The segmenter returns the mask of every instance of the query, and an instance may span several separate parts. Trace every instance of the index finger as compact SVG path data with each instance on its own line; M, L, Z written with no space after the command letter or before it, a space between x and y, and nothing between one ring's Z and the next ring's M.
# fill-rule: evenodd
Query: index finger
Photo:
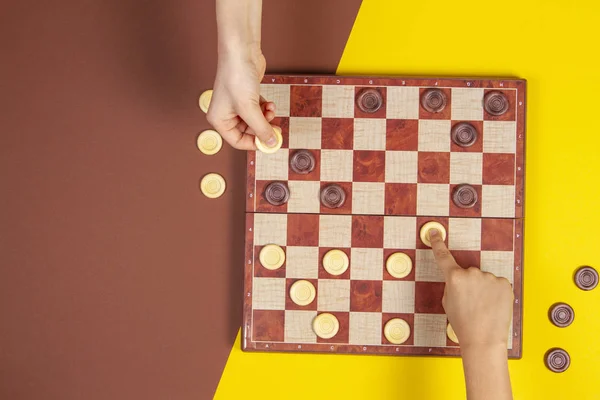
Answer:
M436 262L439 267L442 271L447 282L449 275L453 270L460 269L460 266L456 262L454 258L446 246L444 242L441 234L435 229L431 229L429 232L429 237Z

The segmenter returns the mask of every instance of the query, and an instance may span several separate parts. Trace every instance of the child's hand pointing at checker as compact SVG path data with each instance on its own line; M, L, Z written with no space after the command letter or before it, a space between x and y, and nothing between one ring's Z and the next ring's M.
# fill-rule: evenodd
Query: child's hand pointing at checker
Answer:
M447 248L439 232L435 229L430 229L429 236L436 262L444 274L446 284L442 304L460 343L468 395L469 399L512 399L507 362L507 343L512 313L513 291L508 280L473 267L464 269L459 266Z

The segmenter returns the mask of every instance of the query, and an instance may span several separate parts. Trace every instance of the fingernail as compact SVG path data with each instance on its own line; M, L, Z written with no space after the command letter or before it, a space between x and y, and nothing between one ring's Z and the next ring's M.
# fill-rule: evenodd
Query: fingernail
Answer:
M438 230L434 228L433 228L429 230L429 235L430 237L438 235Z
M266 146L273 147L277 144L277 140L273 137L271 137L271 138L267 140L266 144L268 145Z

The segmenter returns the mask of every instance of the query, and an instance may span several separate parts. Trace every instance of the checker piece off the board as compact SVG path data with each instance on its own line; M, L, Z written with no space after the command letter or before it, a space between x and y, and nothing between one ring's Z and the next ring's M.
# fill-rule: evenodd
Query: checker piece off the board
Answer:
M418 79L386 78L265 76L260 93L278 106L274 124L281 128L282 147L273 153L248 152L247 179L243 346L244 350L435 355L459 355L459 345L441 304L445 283L421 230L433 224L445 234L447 245L460 265L477 267L508 279L513 284L515 300L508 344L509 358L521 357L522 270L525 109L525 81L519 80Z

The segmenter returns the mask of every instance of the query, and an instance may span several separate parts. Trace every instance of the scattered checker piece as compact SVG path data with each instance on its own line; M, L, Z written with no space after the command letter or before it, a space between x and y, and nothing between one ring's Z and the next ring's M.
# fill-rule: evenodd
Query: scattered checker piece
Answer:
M226 183L224 177L217 173L209 173L202 178L199 186L202 193L208 198L212 199L221 197L224 193L226 189ZM204 155L215 155L221 150L223 142L222 138L218 132L209 129L200 133L197 139L197 147ZM199 99L199 107L205 114L208 110L212 97L213 91L211 90L207 90L202 93Z
M545 353L544 360L546 367L554 372L560 373L565 371L569 368L571 360L569 353L565 350L561 348L552 348ZM569 326L573 323L575 315L573 308L569 305L565 303L560 302L552 305L548 312L548 316L551 322L556 326L562 328ZM598 284L598 273L594 268L587 266L582 266L575 271L574 278L574 282L579 289L586 291L594 289Z

